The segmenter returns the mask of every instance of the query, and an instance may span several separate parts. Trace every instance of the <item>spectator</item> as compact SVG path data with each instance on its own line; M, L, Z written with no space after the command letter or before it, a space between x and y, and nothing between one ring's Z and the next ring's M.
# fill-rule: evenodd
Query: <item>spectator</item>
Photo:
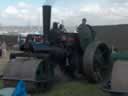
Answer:
M89 44L95 40L95 37L96 33L95 32L90 25L87 24L87 21L84 17L82 20L82 23L78 26L77 31L79 34L80 41L81 47L84 51L87 46Z

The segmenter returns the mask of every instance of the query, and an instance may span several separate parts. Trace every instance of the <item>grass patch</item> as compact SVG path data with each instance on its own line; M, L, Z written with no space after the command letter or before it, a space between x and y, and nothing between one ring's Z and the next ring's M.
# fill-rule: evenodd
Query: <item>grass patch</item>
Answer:
M94 84L90 84L81 82L65 82L67 83L59 84L55 84L52 89L47 91L48 92L42 93L34 94L31 96L109 96L108 94L103 92L102 90L98 88L98 86ZM3 88L3 82L4 81L0 80L0 89Z
M4 88L3 87L3 82L4 81L0 80L0 89Z
M100 90L97 85L84 83L78 82L70 82L68 83L55 85L50 92L49 90L48 92L43 94L43 93L32 95L35 96L108 96L108 94L103 92L102 90L101 92L101 88Z

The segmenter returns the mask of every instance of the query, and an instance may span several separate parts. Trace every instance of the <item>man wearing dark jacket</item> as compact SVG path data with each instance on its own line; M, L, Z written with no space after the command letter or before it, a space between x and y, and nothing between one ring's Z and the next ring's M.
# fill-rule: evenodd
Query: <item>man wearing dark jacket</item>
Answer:
M94 30L93 30L91 26L86 23L87 21L84 17L82 20L82 23L78 26L77 31L79 35L81 48L83 49L83 52L85 50L88 45L89 44L95 40L95 36L96 34Z
M58 26L58 22L53 22L53 26L50 32L50 37L49 35L50 40L50 44L56 46L54 45L58 45L60 37L59 34L60 34Z

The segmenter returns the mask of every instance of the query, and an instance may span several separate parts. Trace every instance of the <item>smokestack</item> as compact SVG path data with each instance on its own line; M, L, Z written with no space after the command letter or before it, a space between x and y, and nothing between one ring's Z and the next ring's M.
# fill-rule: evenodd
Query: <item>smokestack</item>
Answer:
M49 40L48 39L48 33L50 32L51 18L51 6L49 5L44 5L43 8L43 30L45 39Z

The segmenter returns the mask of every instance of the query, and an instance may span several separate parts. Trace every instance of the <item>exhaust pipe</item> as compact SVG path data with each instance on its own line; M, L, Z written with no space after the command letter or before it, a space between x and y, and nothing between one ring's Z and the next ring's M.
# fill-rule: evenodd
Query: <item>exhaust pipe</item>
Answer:
M51 18L51 6L49 5L43 5L43 28L44 36L45 40L48 40L49 32L50 32Z

